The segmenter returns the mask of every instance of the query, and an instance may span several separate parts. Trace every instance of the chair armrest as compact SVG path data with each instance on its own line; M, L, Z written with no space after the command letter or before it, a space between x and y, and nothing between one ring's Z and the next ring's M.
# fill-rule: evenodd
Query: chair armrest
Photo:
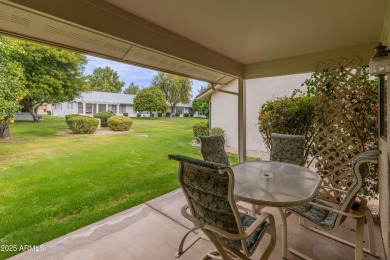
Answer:
M334 212L341 215L354 218L360 218L364 216L365 216L366 207L366 203L363 202L362 206L360 207L358 212L354 213L349 213L336 209L312 202L308 203L316 207L330 211Z
M181 213L183 217L184 217L190 221L197 227L202 228L203 224L197 219L187 212L187 211L189 207L188 205L184 205L181 209Z
M273 216L269 213L265 212L255 220L248 229L244 232L240 234L233 234L214 226L209 225L205 225L203 228L218 234L228 239L233 240L242 240L248 238L264 221L268 218L270 225L275 226L275 222Z

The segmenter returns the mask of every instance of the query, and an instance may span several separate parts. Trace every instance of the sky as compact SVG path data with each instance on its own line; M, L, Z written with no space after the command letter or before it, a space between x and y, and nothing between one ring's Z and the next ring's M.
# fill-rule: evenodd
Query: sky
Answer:
M157 75L158 71L118 62L87 55L88 61L84 71L84 75L90 75L95 68L108 66L119 74L119 79L125 83L124 87L127 87L132 81L141 88L149 87L151 82L154 75ZM192 98L198 95L200 87L207 85L207 82L197 80L193 80L192 91Z

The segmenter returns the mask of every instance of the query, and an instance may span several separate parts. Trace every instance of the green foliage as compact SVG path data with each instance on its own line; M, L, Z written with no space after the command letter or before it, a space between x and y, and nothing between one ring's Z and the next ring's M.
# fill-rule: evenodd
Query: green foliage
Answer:
M98 119L92 117L80 115L76 116L75 116L68 119L70 128L74 134L91 134L95 132L97 128L99 123Z
M193 132L195 137L200 136L208 136L209 134L209 130L207 124L205 122L201 122L196 124L193 126Z
M225 132L222 128L216 127L214 127L209 130L209 135L223 135L224 137Z
M183 77L171 74L159 72L153 79L151 85L157 87L162 90L165 96L166 100L170 105L172 114L176 112L176 105L181 102L182 103L187 104L190 102L192 83L190 79Z
M171 113L170 112L166 112L166 117L170 117L171 115Z
M123 117L124 116L128 117L128 113L123 113Z
M198 112L199 114L204 115L208 118L209 116L209 102L207 101L200 100L194 99L192 102L192 109L194 112ZM210 89L211 89L212 85L211 82L210 84L209 82L207 86L201 86L200 91L199 89L198 93L201 94L205 92Z
M65 115L65 121L69 128L70 128L71 124L70 126L71 123L70 119L77 116L81 116L78 114L67 114L69 115Z
M152 118L153 112L157 111L164 112L168 109L163 92L159 89L155 87L152 87L143 89L135 96L134 101L134 110L139 111L149 111L150 113L150 118Z
M24 87L26 83L24 74L24 70L20 63L10 58L12 51L21 51L19 47L15 45L15 50L11 50L9 47L10 43L8 38L0 36L0 138L9 138L9 133L8 122L13 122L13 116L21 109L20 102L25 96L27 92Z
M110 117L115 116L115 113L111 112L98 112L100 113L96 113L93 117L98 118L101 120L101 127L107 127L108 125L107 121Z
M180 113L176 112L175 115L175 117L180 117Z
M139 86L134 84L135 83L131 82L128 87L124 89L123 93L126 94L130 94L134 95L138 94L139 90L140 92L140 88Z
M137 117L141 117L141 114L139 113L137 113Z
M120 93L122 90L122 88L125 84L126 83L121 81L120 82L118 73L110 68L111 67L106 66L105 68L98 68L94 69L92 75L88 75L86 78L86 91L98 91L105 92Z
M37 43L0 36L0 42L1 48L7 50L2 54L2 58L16 62L23 68L23 73L25 81L24 87L26 92L22 102L23 106L28 110L33 117L35 121L39 121L37 114L38 107L45 102L50 103L55 103L73 100L83 89L82 72L87 61L85 55L70 51Z
M313 134L313 129L312 125L315 117L315 104L313 99L314 98L302 95L297 97L295 92L291 97L277 98L263 104L260 110L258 119L259 121L259 130L263 138L268 149L270 149L271 143L271 133L276 133L298 135L302 135L306 136L306 147L305 158L308 156L310 147L310 141Z
M183 116L185 117L189 117L189 113L184 113Z
M192 101L192 107L193 111L197 111L200 113L198 114L205 115L207 117L209 117L209 103L208 101L196 100L196 99Z
M162 117L163 112L162 114L162 112L158 112L157 116L158 114L158 117Z
M112 116L107 120L109 129L115 131L128 131L131 127L133 122L130 118L123 116Z

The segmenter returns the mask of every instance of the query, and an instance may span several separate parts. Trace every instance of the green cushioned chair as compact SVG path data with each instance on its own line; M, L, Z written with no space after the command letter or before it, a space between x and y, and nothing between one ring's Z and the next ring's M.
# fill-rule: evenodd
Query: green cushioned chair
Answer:
M200 150L202 156L205 161L208 161L221 164L225 166L230 166L229 161L226 153L224 149L225 140L223 135L216 135L212 136L200 136L196 138L200 141L201 146Z
M188 204L182 210L182 214L194 224L194 228L189 231L182 240L177 257L179 257L183 252L182 244L187 235L195 229L201 229L215 246L220 257L224 259L231 259L237 256L243 259L248 259L254 253L260 242L266 232L270 233L271 237L269 244L260 259L267 259L272 252L276 241L274 218L271 214L265 213L256 218L243 213L239 213L234 198L233 190L234 186L234 176L231 168L223 165L191 158L179 155L169 155L169 158L179 161L179 181L186 198ZM215 257L215 251L210 253L206 254L204 258L211 258Z
M342 193L343 197L338 205L332 205L322 200L316 199L308 204L296 207L288 208L290 212L297 215L305 221L302 223L312 230L347 244L354 245L328 234L322 231L335 231L345 221L346 217L350 217L356 219L355 255L355 259L363 259L363 251L371 254L375 256L380 256L376 253L375 244L374 227L372 214L367 207L367 200L363 197L357 195L361 190L363 186L363 181L369 172L369 167L368 163L378 163L379 151L374 151L367 151L359 155L352 163L352 167L353 181L346 190L341 190L330 187L322 187L323 189L335 191L337 193ZM369 250L363 249L364 227L366 221L368 225L369 235ZM351 211L351 208L358 196L360 203L358 211Z
M302 166L305 164L304 159L305 137L302 135L291 135L272 133L271 136L271 151L270 160L273 161L285 162Z

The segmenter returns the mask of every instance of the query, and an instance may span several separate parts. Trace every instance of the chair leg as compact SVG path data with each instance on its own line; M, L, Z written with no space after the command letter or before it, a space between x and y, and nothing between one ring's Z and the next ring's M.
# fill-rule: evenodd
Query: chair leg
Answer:
M223 260L233 260L227 253L226 251L214 234L212 232L205 230L204 231L204 232L208 238L209 238L216 248L220 254Z
M369 250L373 255L377 255L376 248L376 244L374 228L374 223L372 214L370 210L366 210L365 216L366 218L368 230L369 240Z
M178 251L174 256L177 258L178 258L186 251L196 242L200 239L203 234L203 233L201 230L199 234L198 234L192 239L187 243L184 246L184 243L188 235L194 231L199 229L198 227L194 227L186 233L183 237L180 243Z
M269 244L266 249L263 253L260 259L260 260L264 260L268 259L273 251L274 248L276 243L276 230L274 218L269 218L270 225L269 232L270 236L270 240Z
M363 249L364 231L364 224L365 218L363 217L357 219L356 229L355 248L355 260L363 260Z

